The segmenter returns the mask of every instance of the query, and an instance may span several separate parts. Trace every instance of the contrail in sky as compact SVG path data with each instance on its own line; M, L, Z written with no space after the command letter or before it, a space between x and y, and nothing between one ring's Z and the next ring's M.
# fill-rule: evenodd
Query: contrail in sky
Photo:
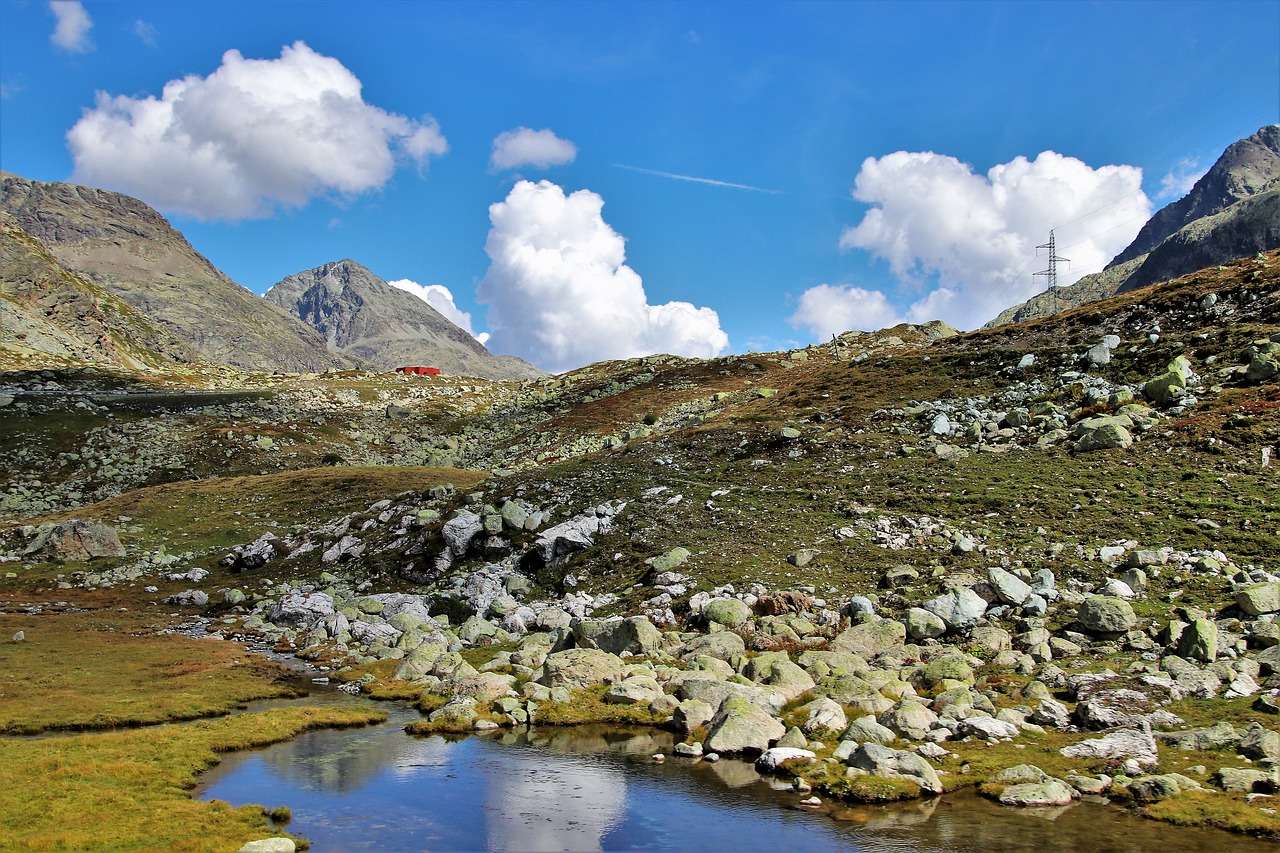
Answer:
M745 190L770 194L784 194L779 190L763 188L755 186L679 174L622 164L613 164L618 168L640 173L662 177L670 179Z

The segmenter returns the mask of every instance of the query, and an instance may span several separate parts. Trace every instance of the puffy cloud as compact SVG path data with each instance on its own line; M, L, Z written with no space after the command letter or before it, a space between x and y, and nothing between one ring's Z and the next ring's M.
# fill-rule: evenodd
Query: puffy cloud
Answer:
M1045 242L1050 229L1057 228L1057 252L1071 259L1070 268L1059 267L1059 285L1069 285L1085 273L1098 270L1133 239L1153 209L1141 186L1141 168L1114 164L1095 169L1077 159L1046 150L1033 160L1020 157L992 168L983 176L955 158L938 154L900 151L880 158L867 158L855 180L854 199L873 205L859 224L843 230L840 247L864 249L888 261L892 272L918 294L931 277L936 283L905 312L914 323L939 318L961 328L973 328L1043 289L1043 280L1031 276L1047 263L1044 257L1036 259L1036 246Z
M569 164L576 158L577 148L572 142L559 138L549 129L535 130L525 127L521 127L503 132L493 141L493 150L490 160L491 167L498 170L532 166L544 169L551 166Z
M817 340L824 341L836 334L855 329L869 331L897 325L902 320L883 292L846 285L822 284L807 290L801 295L797 309L789 319L791 326L808 328Z
M360 81L337 60L317 53L300 41L283 49L279 59L247 60L235 49L225 52L221 66L207 77L192 75L166 83L161 98L97 95L96 103L67 133L78 182L120 190L137 196L162 209L205 219L234 219L269 216L276 205L300 206L327 192L349 197L381 186L392 176L399 155L424 166L430 156L443 154L448 146L433 118L416 121L363 102Z
M89 39L89 32L92 27L92 20L79 0L51 0L49 6L56 19L55 29L50 38L55 45L69 51L81 53L92 49L92 44Z
M492 264L477 290L478 299L489 306L487 320L492 331L491 350L519 355L547 370L559 372L600 360L636 357L662 352L695 357L713 357L728 348L728 336L721 330L717 312L681 301L649 306L640 276L625 264L624 239L601 218L603 198L585 189L566 195L562 188L545 180L538 183L518 181L504 201L490 206L491 227L485 247Z
M408 279L386 282L390 285L419 297L444 317L483 343L490 337L488 333L477 334L473 329L471 314L458 308L451 292L447 287L437 284L423 285Z

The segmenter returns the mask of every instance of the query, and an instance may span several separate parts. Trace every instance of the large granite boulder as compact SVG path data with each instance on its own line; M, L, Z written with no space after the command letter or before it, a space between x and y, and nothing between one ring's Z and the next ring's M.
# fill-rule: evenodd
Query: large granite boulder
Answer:
M625 669L623 661L618 657L596 649L570 649L549 655L544 664L544 673L538 682L550 688L562 687L573 690L621 680Z
M115 528L105 524L74 519L68 519L41 530L23 552L22 558L33 561L86 561L103 557L124 556L125 552Z
M704 746L707 750L718 753L763 752L786 733L786 727L763 709L740 697L730 697L723 702L709 725L710 733Z

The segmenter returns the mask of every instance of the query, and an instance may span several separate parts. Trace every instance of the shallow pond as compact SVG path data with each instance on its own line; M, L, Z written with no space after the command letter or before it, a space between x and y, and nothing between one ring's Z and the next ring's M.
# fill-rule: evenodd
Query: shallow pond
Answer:
M381 705L392 713L386 724L363 729L313 732L265 749L232 754L206 775L196 796L240 804L288 805L292 810L291 832L309 838L315 851L511 850L516 851L673 850L723 851L931 851L1136 853L1203 849L1221 853L1275 849L1275 845L1215 831L1181 829L1129 816L1119 809L1084 803L1052 810L1012 810L965 793L890 807L838 807L812 811L797 808L798 795L757 774L750 763L728 760L711 763L670 758L662 765L648 761L655 752L671 753L672 737L665 732L611 727L547 728L529 732L463 737L411 737L401 729L418 714L402 705ZM322 694L306 701L355 701Z

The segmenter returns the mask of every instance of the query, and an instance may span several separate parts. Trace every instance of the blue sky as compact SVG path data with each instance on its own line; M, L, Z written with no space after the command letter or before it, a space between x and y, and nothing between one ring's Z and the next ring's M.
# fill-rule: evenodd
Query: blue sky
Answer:
M826 339L834 331L940 317L971 328L1044 286L1035 249L1057 227L1059 251L1074 262L1066 281L1099 268L1130 241L1150 212L1181 194L1228 144L1280 119L1280 2L1148 3L447 3L123 2L70 4L0 0L0 168L37 180L74 180L135 195L161 209L198 249L237 281L259 293L288 274L350 256L384 278L440 288L417 288L502 352L514 352L552 370L659 349L695 355L779 348Z

